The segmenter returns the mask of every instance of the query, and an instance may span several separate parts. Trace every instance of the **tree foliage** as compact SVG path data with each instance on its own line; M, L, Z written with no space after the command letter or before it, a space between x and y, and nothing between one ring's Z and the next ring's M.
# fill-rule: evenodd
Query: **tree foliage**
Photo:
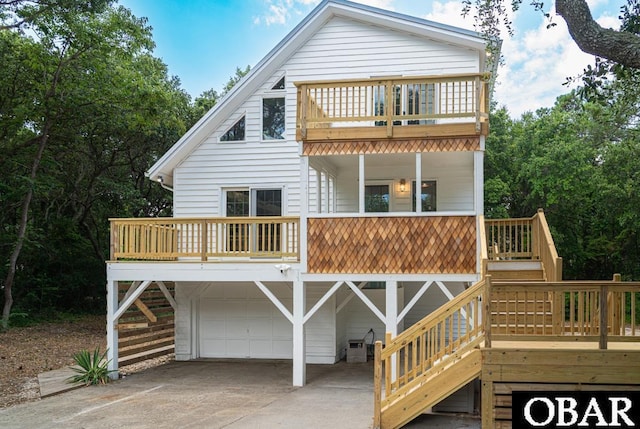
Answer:
M109 258L109 217L171 216L171 194L146 178L145 171L208 110L250 70L238 68L220 94L213 90L206 91L193 102L180 86L179 78L168 75L167 66L151 54L154 44L145 18L136 18L127 8L114 6L112 0L0 0L0 146L4 154L0 159L0 266L0 303L3 307L3 325L7 325L14 300L17 312L47 316L58 311L104 311L105 260Z
M108 259L108 217L170 214L171 203L165 192L145 179L144 172L185 130L191 108L188 96L180 89L177 79L168 77L166 66L151 55L153 43L147 21L135 17L125 8L106 7L98 12L83 9L66 11L62 14L48 9L31 17L21 29L28 25L29 35L15 30L0 30L0 139L4 155L0 160L0 219L3 228L0 232L0 257L5 261L0 267L3 290L3 321L7 323L13 299L22 309L39 312L82 307L103 307L104 260Z
M587 0L555 0L555 10L566 22L570 35L581 50L594 56L610 67L616 66L621 68L634 69L640 69L640 35L639 31L640 23L640 0L627 0L627 4L621 10L621 27L617 29L604 28L593 19ZM472 9L477 12L474 17L477 25L482 33L492 42L501 39L501 27L505 26L510 36L515 32L510 16L510 12L519 10L523 4L523 0L463 0L463 13L468 14ZM531 0L530 5L548 19L552 17L545 8L545 3L541 0ZM556 25L553 21L549 20L549 26Z
M485 196L487 217L529 217L539 208L544 208L559 253L564 259L565 278L590 279L610 279L613 273L620 272L628 278L640 279L640 246L638 234L640 230L640 140L638 136L638 104L628 104L625 98L611 99L606 103L585 102L574 92L558 99L553 107L526 114L517 120L510 119L503 108L492 114L492 135L487 139Z

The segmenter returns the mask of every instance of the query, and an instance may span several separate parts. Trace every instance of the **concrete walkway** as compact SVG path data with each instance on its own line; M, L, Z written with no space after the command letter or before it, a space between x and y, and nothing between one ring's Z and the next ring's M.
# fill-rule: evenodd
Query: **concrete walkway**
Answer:
M291 361L213 361L174 362L136 374L107 385L83 388L0 411L0 428L226 428L230 429L281 428L322 428L369 429L372 422L372 364L307 365L307 385L302 388L291 387ZM406 428L480 428L480 420L456 417L424 416Z

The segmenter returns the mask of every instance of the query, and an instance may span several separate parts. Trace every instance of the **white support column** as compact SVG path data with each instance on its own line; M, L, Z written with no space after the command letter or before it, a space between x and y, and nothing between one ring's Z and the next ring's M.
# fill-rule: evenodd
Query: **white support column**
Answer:
M416 153L415 166L416 182L415 191L415 197L416 213L422 213L421 195L422 189L421 183L422 184L422 153Z
M394 281L386 281L386 307L385 305L386 313L386 332L390 332L393 337L397 336L398 314L398 292L397 281L393 280Z
M385 303L386 316L385 329L387 333L391 333L391 337L396 337L398 333L397 331L398 321L398 292L397 281L393 280L394 281L386 281L386 305ZM394 381L397 379L396 367L397 357L394 353L391 358L391 380Z
M359 154L359 189L358 193L359 197L359 213L362 214L365 212L365 159L364 154Z
M110 378L114 379L118 379L118 358L119 354L118 345L118 332L115 328L115 314L118 307L118 281L108 280L106 285L107 289L107 349L108 369L113 372L110 373Z
M331 212L330 207L330 192L331 194L330 183L329 174L326 170L324 173L324 188L323 186L324 194L324 201L326 202L325 207L325 212L327 213Z
M484 156L484 151L474 151L474 209L476 216L484 215L484 176L483 172L484 168L483 164ZM480 236L480 225L477 225L476 244L477 242L476 251L476 272L481 274L482 268L482 257L481 259L482 250L480 245L481 241ZM481 148L484 148L484 136L480 136L481 142Z
M317 207L316 208L317 213L322 213L322 201L323 191L322 193L323 187L322 174L321 170L316 170L316 182L317 186L316 203Z
M474 208L476 215L480 215L484 214L484 176L483 171L484 169L483 164L484 152L480 151L476 151L474 154ZM481 139L485 138L481 135Z
M307 221L309 205L308 199L309 185L309 158L306 156L301 156L300 187L300 248L299 250L300 256L301 272L307 272Z
M293 385L300 387L305 385L306 381L306 361L305 338L304 320L306 296L304 281L296 280L293 284Z

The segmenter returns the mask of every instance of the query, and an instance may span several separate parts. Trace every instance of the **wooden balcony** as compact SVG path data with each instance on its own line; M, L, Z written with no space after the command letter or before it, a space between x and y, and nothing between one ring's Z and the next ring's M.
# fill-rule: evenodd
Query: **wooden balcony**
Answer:
M256 258L277 259L299 259L300 238L298 217L221 217L219 218L165 218L111 219L111 260L133 260L166 261L193 259L204 261L219 261L231 258L238 259Z
M488 115L489 107L488 74L466 74L460 75L380 78L376 79L297 82L297 139L301 141L405 139L486 135L488 131Z

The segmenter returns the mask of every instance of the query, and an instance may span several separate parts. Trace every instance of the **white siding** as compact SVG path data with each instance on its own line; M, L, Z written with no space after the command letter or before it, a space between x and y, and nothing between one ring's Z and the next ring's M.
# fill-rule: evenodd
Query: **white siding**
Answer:
M199 216L216 216L224 214L221 206L223 189L229 187L286 186L285 214L294 215L299 214L300 197L299 184L300 165L298 153L299 145L295 139L296 91L293 82L307 80L359 78L386 75L434 75L448 73L470 73L479 71L477 52L362 23L335 16L270 77L254 95L250 97L184 160L174 171L174 215L178 217ZM272 142L261 142L262 98L282 95L286 93L286 140ZM227 131L242 115L246 115L246 142L219 142L219 137ZM286 78L286 91L272 91L271 87L283 74ZM460 205L459 201L444 204Z
M422 154L422 180L437 180L437 211L474 211L474 201L473 152L442 152ZM377 163L369 165L365 156L365 176L367 181L383 181L390 182L392 199L391 204L392 210L398 212L407 212L412 210L411 196L411 182L415 180L415 159L412 155L409 163L404 157L403 164L393 163L393 155L389 155L386 163ZM354 213L358 211L358 168L356 162L355 166L346 166L338 171L337 176L338 186L337 190L338 206L338 212L345 213ZM406 179L406 192L399 192L399 179Z
M337 337L338 351L344 356L349 340L355 340L366 339L367 344L372 344L372 339L384 341L386 329L385 325L369 308L366 304L357 297L354 296L337 316L338 324ZM362 289L365 295L384 315L386 311L385 306L385 295L386 293L384 289ZM338 298L338 303L342 302L351 292L345 288L340 291ZM399 306L404 302L404 288L398 287L398 298ZM398 327L398 333L403 330L404 324L401 322ZM371 328L374 332L374 338L368 333Z
M292 351L292 325L253 283L210 283L180 282L176 287L176 301L178 305L175 318L176 330L176 360L186 360L202 356L202 341L209 341L212 348L215 341L229 343L229 353L235 352L234 357L250 344L262 344L270 354L248 350L254 357L275 358L290 358ZM335 315L335 298L330 298L305 325L307 363L332 363L336 362ZM268 287L291 312L292 306L292 294L291 285L284 283L273 284L268 283ZM310 285L307 289L307 312L322 297L328 288L324 286ZM238 306L237 318L227 317L222 314L231 306ZM204 332L201 325L204 321L209 327L218 326L217 332ZM232 343L237 341L237 349ZM217 349L222 350L221 343ZM256 320L264 323L257 324Z
M434 283L412 308L404 318L405 326L410 327L449 301L449 300L435 283ZM404 299L404 306L412 299L424 283L403 282L405 290ZM465 290L464 284L460 282L446 282L445 285L454 297ZM456 330L457 328L457 323L453 323ZM454 336L458 337L458 333L454 332Z

